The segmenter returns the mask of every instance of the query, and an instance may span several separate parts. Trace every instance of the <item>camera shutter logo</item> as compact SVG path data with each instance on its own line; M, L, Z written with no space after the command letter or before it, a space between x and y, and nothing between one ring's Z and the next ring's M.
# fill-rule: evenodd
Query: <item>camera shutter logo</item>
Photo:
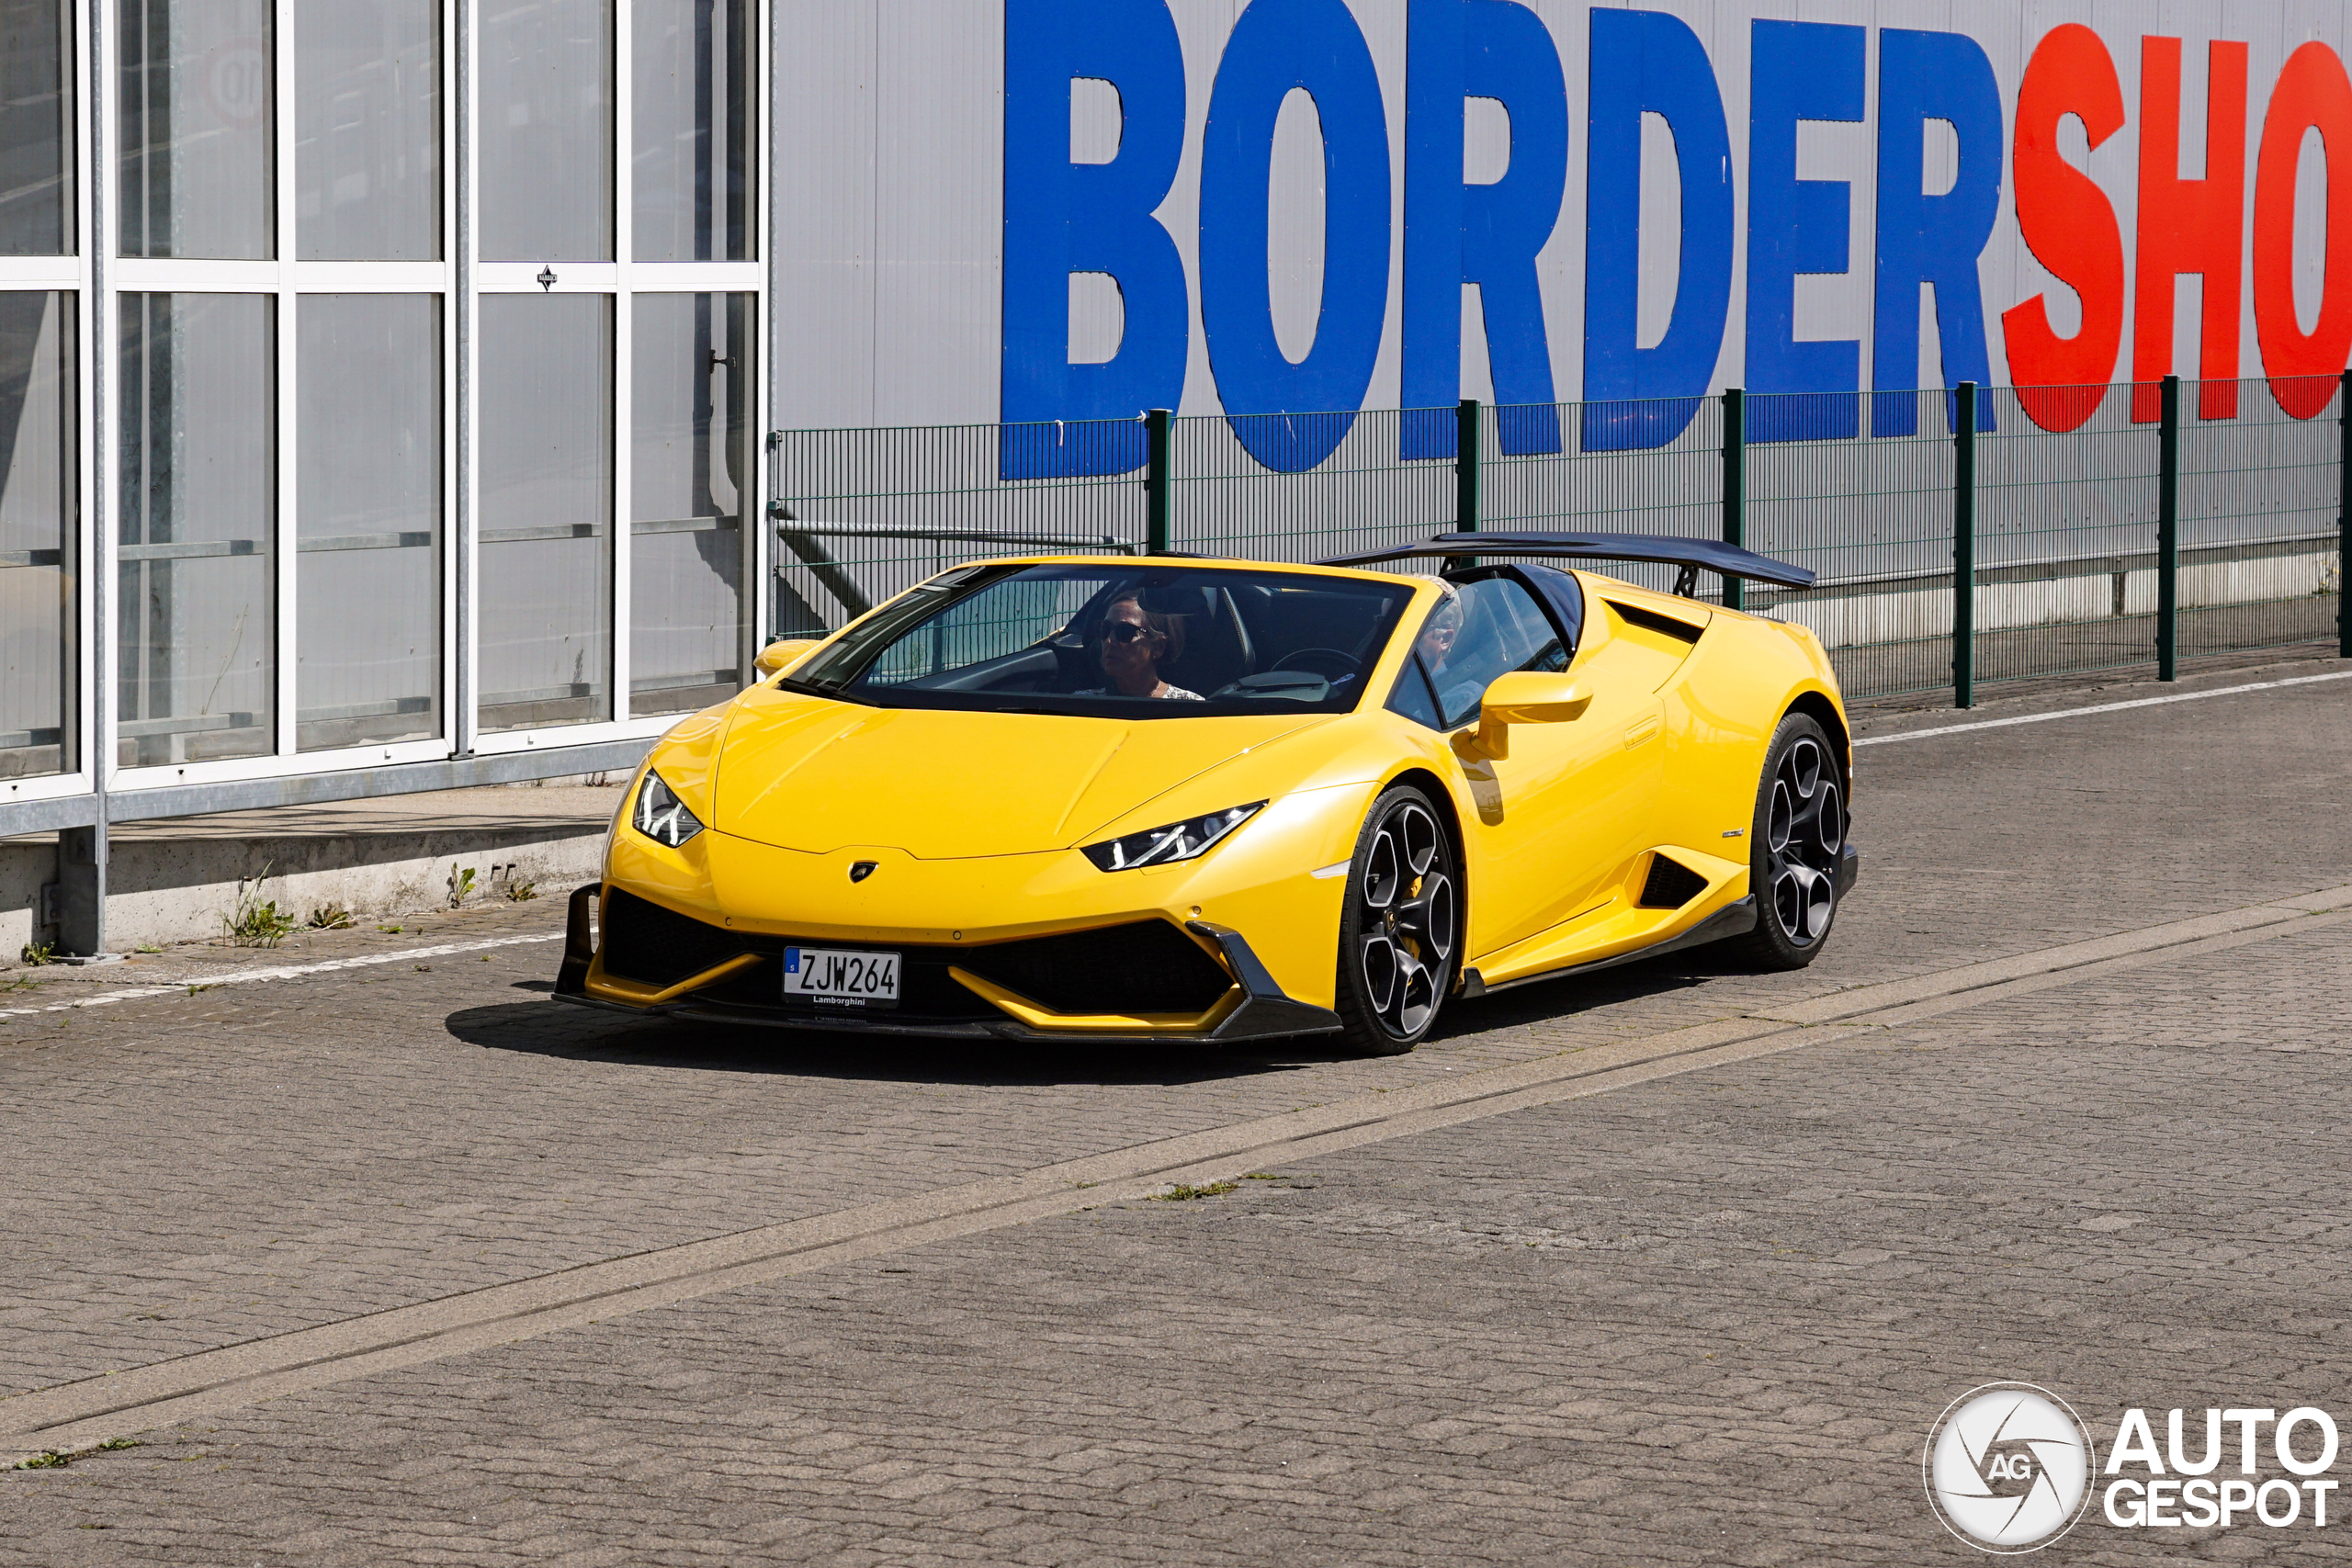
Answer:
M2079 1519L2089 1499L2089 1480L2096 1456L2087 1430L2062 1399L2034 1384L2003 1382L1971 1390L1947 1408L1930 1433L1922 1462L1927 1492L1938 1517L1956 1537L1983 1551L2005 1554L2036 1551L2063 1536Z

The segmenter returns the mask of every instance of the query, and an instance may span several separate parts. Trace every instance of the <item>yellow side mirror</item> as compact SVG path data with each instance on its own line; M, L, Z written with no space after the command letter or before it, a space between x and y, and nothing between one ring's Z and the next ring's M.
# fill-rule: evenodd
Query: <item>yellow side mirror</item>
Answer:
M1516 671L1498 677L1489 684L1482 697L1479 724L1476 732L1465 730L1454 736L1453 749L1465 758L1504 760L1509 756L1508 727L1514 724L1564 722L1577 719L1590 705L1590 694L1567 674Z
M755 660L755 669L760 679L765 679L780 673L792 667L820 644L815 639L786 639L769 644L760 651Z

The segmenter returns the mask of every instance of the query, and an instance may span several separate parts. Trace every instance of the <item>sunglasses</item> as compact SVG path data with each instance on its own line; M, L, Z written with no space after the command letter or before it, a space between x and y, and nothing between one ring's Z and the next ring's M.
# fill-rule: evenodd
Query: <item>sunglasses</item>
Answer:
M1121 621L1106 622L1103 628L1103 640L1123 644L1137 641L1153 635L1149 628L1136 624Z

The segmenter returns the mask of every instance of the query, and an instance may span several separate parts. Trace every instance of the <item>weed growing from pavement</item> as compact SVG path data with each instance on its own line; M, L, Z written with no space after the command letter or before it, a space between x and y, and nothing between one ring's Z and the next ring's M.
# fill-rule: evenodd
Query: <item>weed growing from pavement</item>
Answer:
M305 923L311 930L332 931L351 929L356 923L351 911L341 903L331 903L313 909Z
M34 1470L64 1468L77 1460L97 1452L114 1451L143 1446L138 1438L116 1438L85 1449L66 1450L46 1450L14 1466L17 1470Z
M477 874L474 868L460 868L453 862L449 880L450 888L449 906L453 909L460 907L476 887Z
M41 966L51 964L54 960L54 944L26 944L20 951L20 961L28 965Z
M142 943L137 945L133 951L142 954L152 954L160 953L165 950L161 944L152 943Z
M13 992L34 988L44 983L28 976L19 976L15 979L0 986L0 992Z
M1230 1181L1220 1181L1195 1186L1179 1183L1172 1186L1170 1191L1157 1195L1160 1201L1190 1201L1222 1195L1238 1190L1238 1183Z
M505 896L510 901L518 902L529 901L537 898L535 882L510 883L505 889Z
M299 920L289 912L280 912L275 901L260 899L260 891L270 873L266 865L252 879L241 880L233 914L224 918L223 923L232 946L273 948L300 927Z
M390 934L401 934L403 928L398 925L380 925L376 928L379 932Z

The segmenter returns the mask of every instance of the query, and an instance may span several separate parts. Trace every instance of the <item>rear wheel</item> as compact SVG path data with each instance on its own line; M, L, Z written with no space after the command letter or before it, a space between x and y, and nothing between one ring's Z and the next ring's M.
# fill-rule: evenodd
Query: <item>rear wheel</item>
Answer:
M1751 828L1751 890L1757 904L1757 925L1743 942L1747 955L1760 967L1785 970L1806 967L1821 953L1834 923L1838 901L1838 874L1848 825L1835 750L1819 723L1804 714L1791 714L1781 722L1767 753Z
M1421 791L1408 785L1384 792L1368 814L1351 870L1341 923L1336 993L1338 1011L1351 1043L1370 1055L1404 1055L1428 1033L1453 981L1461 919L1459 882L1452 842L1434 807Z

